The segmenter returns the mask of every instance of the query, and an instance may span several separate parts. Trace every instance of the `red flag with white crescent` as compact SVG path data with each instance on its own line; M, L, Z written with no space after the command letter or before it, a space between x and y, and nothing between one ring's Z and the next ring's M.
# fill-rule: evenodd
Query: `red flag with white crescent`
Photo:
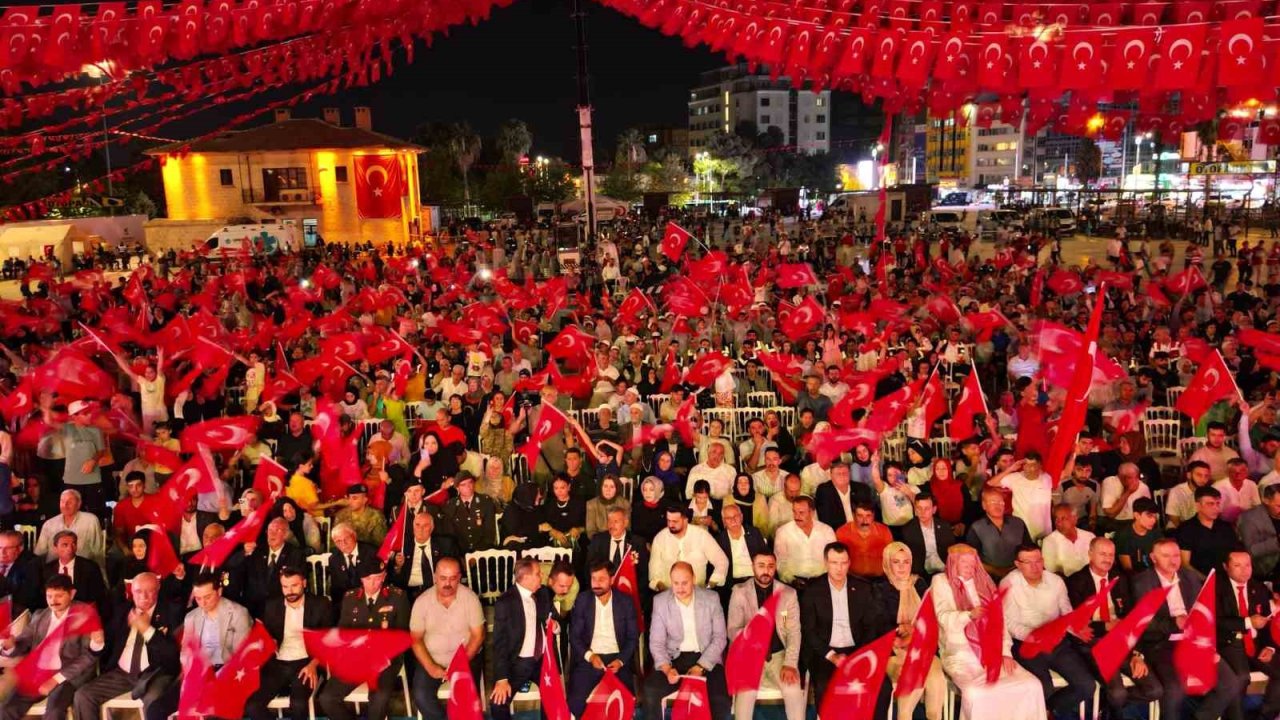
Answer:
M184 429L181 435L182 450L194 453L199 445L204 445L213 450L237 450L244 446L257 431L261 420L256 416L241 416L216 418L193 424Z
M955 443L973 437L978 434L978 429L974 421L977 415L986 415L988 410L977 372L970 372L962 385L961 394L952 412L952 419L949 425L949 435Z
M1172 586L1167 587L1157 587L1148 592L1116 626L1093 646L1092 653L1101 677L1108 682L1128 659L1133 649L1158 610L1165 602L1168 593Z
M1187 415L1197 422L1209 409L1214 403L1233 394L1239 394L1230 370L1219 351L1215 351L1206 358L1197 371L1178 400L1176 406L1179 411Z
M354 162L357 209L360 216L367 219L397 218L402 216L402 197L406 191L403 169L399 157L395 155L357 155Z
M939 632L935 608L931 592L929 589L922 599L913 624L912 633L894 693L895 697L904 697L924 687L928 673L937 652Z
M69 639L86 635L102 630L101 620L94 606L84 603L76 603L71 606L68 617L53 632L48 634L29 654L23 657L13 669L17 682L18 693L28 697L40 697L39 688L61 671L60 653L64 642Z
M1069 631L1078 631L1088 626L1092 618L1105 603L1117 579L1105 581L1101 589L1070 612L1040 626L1027 635L1019 649L1019 653L1023 658L1031 659L1041 654L1051 652L1058 647Z
M568 707L565 688L559 666L556 652L549 651L543 653L541 671L539 679L539 698L545 720L571 720L571 714ZM545 648L556 648L553 627L554 621L549 618L545 630Z
M359 684L366 683L372 688L376 687L379 674L389 666L392 660L410 649L413 641L409 631L385 629L356 629L332 628L327 630L303 630L303 639L309 656L327 667L331 675L344 682Z
M631 692L617 677L615 673L607 671L588 697L585 710L580 720L630 720L634 717L635 699Z
M747 624L743 630L729 645L725 663L725 677L729 695L743 691L757 691L760 685L763 671L776 626L776 613L779 602L779 593L773 593Z
M1187 695L1204 695L1214 687L1217 682L1216 590L1216 570L1211 570L1188 614L1181 638L1175 644L1173 656L1174 664Z
M1103 306L1103 290L1096 297L1082 347L1078 353L1062 414L1057 426L1057 430L1044 462L1044 471L1049 474L1055 489L1059 484L1063 468L1076 445L1076 439L1085 422L1088 409L1088 397L1093 378Z
M677 262L683 254L689 240L692 236L689 232L674 222L668 222L661 244L661 251L671 262Z
M672 705L671 720L711 720L707 680L706 676L684 676L678 689L676 697Z
M272 458L263 457L256 468L254 477L253 488L261 494L264 499L274 500L283 495L285 486L287 482L287 470Z
M871 720L875 715L876 704L881 686L887 676L886 668L896 637L896 630L887 633L871 643L844 657L829 681L824 697L820 699L821 705L819 716L846 718L850 720Z
M614 575L611 584L614 589L630 597L637 612L638 632L643 633L645 629L643 614L638 611L641 607L640 594L633 553L626 553Z

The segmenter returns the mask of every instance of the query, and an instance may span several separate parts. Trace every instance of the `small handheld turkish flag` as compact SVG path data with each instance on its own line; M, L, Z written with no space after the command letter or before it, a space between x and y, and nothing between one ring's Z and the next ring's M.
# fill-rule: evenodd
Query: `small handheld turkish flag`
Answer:
M1211 569L1190 611L1180 640L1176 641L1173 657L1175 668L1188 695L1202 695L1210 691L1217 683L1217 656L1215 571Z
M874 717L880 690L887 673L885 669L896 637L896 631L891 631L858 651L844 657L829 682L824 696L821 700L820 716L846 718L850 720L869 720Z
M1171 587L1156 587L1147 593L1119 623L1093 646L1092 653L1100 675L1104 681L1109 681L1129 657L1133 649L1165 600Z
M1005 626L1003 608L1003 599L1007 591L1003 589L981 603L985 611L981 617L970 621L964 631L972 649L979 659L985 670L987 684L994 683L998 680L1002 668L1003 648L1003 639L1005 635Z
M592 691L587 700L586 708L580 720L631 720L634 715L635 699L630 691L617 677L614 673L606 671L601 680Z
M256 469L255 474L253 488L261 494L264 499L274 500L283 495L285 486L287 482L287 470L272 458L262 457Z
M72 638L80 637L102 630L100 617L92 605L76 602L71 607L67 618L14 667L18 693L27 697L40 697L44 695L38 689L61 671L60 653L64 642Z
M1187 415L1197 422L1214 403L1233 394L1239 394L1230 370L1219 352L1215 351L1206 358L1178 400L1176 406L1179 411Z
M661 249L663 255L673 262L677 262L683 254L689 240L692 236L689 232L674 222L669 222L662 240Z
M730 644L725 663L725 676L728 693L733 695L741 691L755 691L759 689L763 670L776 626L776 613L779 600L779 593L773 593L747 624L741 633Z
M614 589L625 594L630 598L637 613L638 632L644 632L645 628L643 614L638 611L642 606L640 602L640 593L634 559L634 554L626 553L613 578L611 584Z
M952 418L949 428L949 434L954 443L973 437L977 434L977 427L974 421L977 415L986 415L988 411L977 372L970 372L963 383L960 397L952 412Z
M391 663L392 658L399 656L412 646L412 638L409 632L401 630L374 630L333 628L328 630L303 630L303 639L309 656L328 667L331 674L343 682L356 683L366 683L372 688L376 687L378 677Z
M895 697L904 697L923 688L930 668L937 652L939 633L935 608L931 591L926 591L918 610L913 625L912 633L895 691Z
M1037 628L1027 635L1019 649L1019 654L1026 659L1031 659L1041 654L1051 652L1056 649L1069 631L1078 630L1088 625L1094 615L1105 602L1117 580L1113 579L1104 583L1101 589L1075 609Z
M671 720L711 720L707 681L706 677L684 676L682 680L672 707Z
M524 455L530 469L535 468L542 443L561 432L567 422L565 415L553 405L544 403L540 407L538 419L531 430L529 439L520 447L519 452Z
M571 714L568 707L565 689L555 652L544 652L539 680L539 695L545 720L570 720ZM549 618L545 631L545 648L556 648L553 629L554 621Z
M244 446L258 429L260 418L253 416L218 418L201 422L188 426L181 434L182 449L187 452L195 452L199 445L204 445L213 450L237 450Z
M207 700L200 705L210 709L208 714L215 717L232 718L243 717L245 704L260 685L262 665L276 654L277 645L261 621L258 621L227 662L217 673L213 681L206 684L203 693Z
M447 715L450 720L482 720L481 703L465 646L460 644L447 670L446 676L450 687L450 692L447 704Z
M229 531L212 543L206 546L189 559L191 563L203 567L220 567L236 548L246 543L256 541L270 511L274 503L270 500L266 500L250 514L246 516Z

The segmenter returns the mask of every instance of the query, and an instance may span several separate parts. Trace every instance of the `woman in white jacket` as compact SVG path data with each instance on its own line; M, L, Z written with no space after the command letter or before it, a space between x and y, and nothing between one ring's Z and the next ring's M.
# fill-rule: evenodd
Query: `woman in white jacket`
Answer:
M978 623L987 613L985 605L997 595L996 586L981 564L977 551L969 545L957 544L949 548L946 571L934 577L931 586L939 627L939 643L943 668L962 695L961 720L981 720L998 717L1004 720L1046 720L1046 707L1042 689L1038 679L1014 661L1011 653L1011 638L1006 627L1002 629L1002 665L998 679L988 684L985 670L976 651L979 636Z

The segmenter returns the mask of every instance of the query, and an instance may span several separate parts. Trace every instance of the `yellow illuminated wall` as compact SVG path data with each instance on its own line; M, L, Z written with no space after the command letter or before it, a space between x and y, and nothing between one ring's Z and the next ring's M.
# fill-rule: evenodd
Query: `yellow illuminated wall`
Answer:
M951 117L941 119L930 116L926 120L926 165L928 180L932 182L941 179L954 179L967 176L971 141L972 122L958 128Z
M401 243L407 240L412 222L418 217L421 203L416 152L370 148L358 150L327 150L249 153L195 153L164 158L162 177L170 220L225 222L234 217L270 218L296 221L300 226L305 219L317 219L320 234L328 242L346 242ZM400 218L380 219L360 219L357 209L355 183L355 157L362 154L395 154L401 157L407 189ZM263 199L263 168L301 167L306 169L308 187L312 192L314 202L298 204L272 204L250 201ZM346 167L347 181L338 182L337 167ZM223 185L223 170L231 171L231 185Z

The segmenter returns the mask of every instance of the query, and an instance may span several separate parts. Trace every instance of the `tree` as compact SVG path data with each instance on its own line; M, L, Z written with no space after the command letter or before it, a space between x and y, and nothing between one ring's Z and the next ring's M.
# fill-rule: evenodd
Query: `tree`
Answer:
M449 204L460 203L463 196L463 189L460 176L451 155L450 146L451 129L449 124L437 122L430 122L419 125L414 136L414 142L428 149L419 159L420 185L422 196L426 199Z
M1095 181L1101 176L1102 164L1102 158L1100 149L1094 140L1090 138L1084 138L1080 143L1077 153L1076 168L1076 176L1086 186Z
M139 190L129 198L127 205L130 213L146 215L149 219L157 216L158 209L155 202L144 192Z
M485 173L479 192L481 204L488 209L499 212L506 210L509 199L524 194L525 190L524 186L525 180L519 168L512 166L505 166L491 169Z
M708 141L706 152L712 158L725 163L717 166L719 185L719 189L723 191L745 192L754 190L754 178L758 166L762 160L761 153L750 143L736 134L716 134Z
M469 171L479 157L482 147L481 137L466 123L456 123L451 125L448 145L451 157L461 173L463 182L464 203L469 206L471 201L469 178Z
M606 196L625 201L630 201L638 199L643 195L645 177L639 173L626 171L615 164L614 170L603 178L600 185L600 192Z
M690 180L688 168L684 155L678 152L664 147L652 154L642 171L645 181L645 186L649 192L688 192L690 188Z
M510 165L516 165L521 157L527 155L533 143L532 134L524 121L516 119L509 119L500 126L496 135L495 144L501 155L502 163Z
M644 136L638 129L630 128L621 133L617 139L617 149L615 155L615 163L624 166L628 174L633 173L636 168L644 164L647 159Z
M575 175L565 163L558 159L553 159L537 169L526 183L526 193L532 197L535 202L547 202L558 203L568 199L573 193Z

